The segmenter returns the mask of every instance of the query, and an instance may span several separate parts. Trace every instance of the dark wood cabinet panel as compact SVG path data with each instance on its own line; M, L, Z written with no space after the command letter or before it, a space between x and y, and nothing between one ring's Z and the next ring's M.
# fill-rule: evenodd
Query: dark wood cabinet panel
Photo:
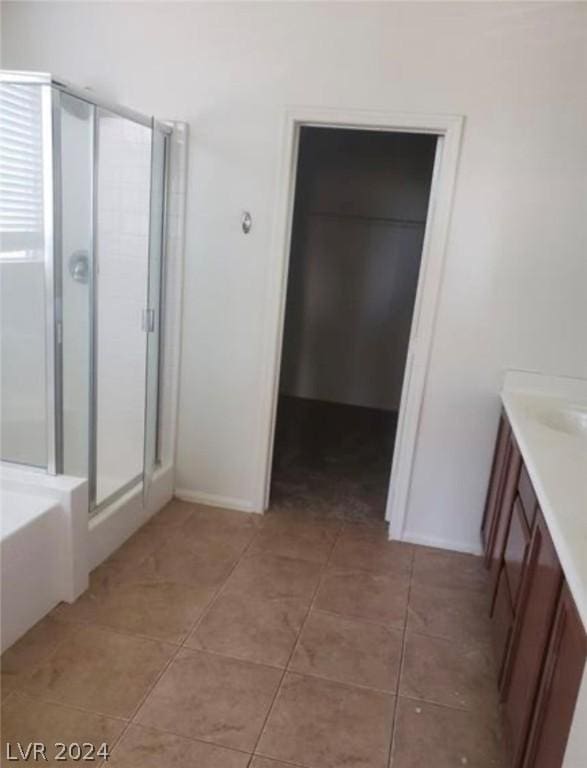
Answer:
M499 424L488 491L486 501L481 529L487 566L489 567L491 558L491 544L497 520L507 473L511 446L511 431L506 416L502 413Z
M504 552L504 565L506 572L513 606L516 607L530 540L530 534L520 499L516 497L514 504Z
M507 732L514 766L519 766L522 760L539 680L544 661L562 579L562 574L556 552L542 515L538 512L529 549L529 556L520 590L520 601L516 614L509 655L501 679ZM516 503L512 524L517 514L522 515L520 505Z
M526 467L522 464L518 485L518 494L521 500L527 523L529 528L532 528L537 508L537 499L528 473Z
M489 557L491 608L491 613L493 613L494 604L498 580L503 561L504 551L511 518L512 511L518 483L521 464L521 456L516 443L510 430L508 440L509 444L508 461L503 490L494 526L494 530L490 542Z
M510 768L561 768L581 682L587 649L585 630L575 608L533 487L506 415L502 414L493 461L492 473L485 506L482 531L486 564L489 569L490 611L499 678L499 687L506 732L513 761Z
M492 624L493 642L495 651L496 663L499 679L501 680L514 619L513 609L505 569L502 568L498 581Z
M566 583L562 591L552 632L533 718L529 741L523 763L523 768L561 768L577 699L582 679L587 647L585 632Z

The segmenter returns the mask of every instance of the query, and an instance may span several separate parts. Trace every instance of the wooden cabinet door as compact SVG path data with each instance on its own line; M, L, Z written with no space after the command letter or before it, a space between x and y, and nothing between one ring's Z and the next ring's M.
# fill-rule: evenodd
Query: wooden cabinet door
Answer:
M488 563L490 572L491 613L492 613L497 589L497 585L503 561L504 551L511 518L514 501L516 494L521 465L521 456L510 429L508 437L508 451L507 468L504 481L503 488L499 502L499 507L496 513L492 532L490 536L488 553L489 559Z
M506 417L502 412L499 424L489 484L481 529L487 566L489 567L491 557L490 548L491 541L494 531L506 477L510 450L511 450L510 427Z
M541 513L537 511L527 562L519 589L519 598L509 654L501 681L501 686L507 734L515 767L520 765L529 728L538 685L546 654L549 636L554 617L562 579L562 574L555 549Z
M495 604L491 623L492 627L493 643L500 686L505 663L507 656L514 619L514 615L507 576L504 568L502 568L498 581L498 585L496 593Z
M508 534L504 551L504 566L506 571L513 607L516 608L524 574L530 542L530 534L519 497L514 502Z
M585 631L566 584L561 593L539 690L527 748L523 763L523 768L561 768L584 669L587 646Z
M532 527L537 509L537 500L529 475L525 466L522 466L519 479L518 488L518 495L521 501L527 523L530 528Z

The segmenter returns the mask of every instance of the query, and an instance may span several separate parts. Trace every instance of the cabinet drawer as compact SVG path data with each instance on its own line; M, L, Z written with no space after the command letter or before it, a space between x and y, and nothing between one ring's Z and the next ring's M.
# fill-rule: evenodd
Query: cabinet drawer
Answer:
M531 529L533 525L535 517L537 505L537 499L529 476L525 466L522 464L518 485L518 494L520 498L528 527Z
M530 534L520 499L517 496L514 503L504 556L504 563L511 595L512 604L515 611L530 539Z
M492 619L492 629L498 676L501 677L508 648L509 641L512 629L514 614L509 590L508 581L506 577L505 570L502 568L498 581L495 604Z

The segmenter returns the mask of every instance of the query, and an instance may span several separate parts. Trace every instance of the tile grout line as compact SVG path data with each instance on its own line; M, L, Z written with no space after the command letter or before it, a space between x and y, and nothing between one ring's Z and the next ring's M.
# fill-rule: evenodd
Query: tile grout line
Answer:
M486 712L485 708L475 706L467 707L459 707L453 704L441 703L427 698L411 696L401 694L397 697L407 701L417 703L421 703L426 705L461 713L474 714L480 715Z
M109 755L118 745L131 724L130 719L117 715L108 714L100 711L82 707L78 705L42 696L38 698L31 696L25 692L13 691L12 693L22 696L40 704L47 705L54 705L66 709L70 709L81 713L116 721L124 723L124 725L119 733L112 743L108 743ZM98 768L102 768L107 764L106 760L99 763Z
M132 725L135 725L135 718L147 698L171 664L176 658L182 646L178 646L170 657L167 662L156 676L151 685L147 689L144 695L140 699L138 703L128 718L128 722L119 736L113 749L120 743Z
M242 558L256 534L255 534L245 548L226 577L222 585L219 587L202 613L187 632L181 644L175 646L175 650L152 683L147 689L132 712L125 727L116 742L116 745L120 744L124 736L128 731L132 725L140 725L136 719L139 712L145 702L165 673L176 659L183 648L185 642L188 638L193 630L211 605L215 601L217 596L228 579ZM188 523L193 514L198 514L194 512L181 524L175 530L179 530Z
M388 751L388 757L385 765L391 768L391 762L395 737L398 706L400 696L399 692L404 660L407 629L411 588L416 552L415 546L409 544L412 548L412 556L410 562L407 597L402 630L390 628L388 624L383 625L392 630L402 632L402 638L400 658L400 662L398 666L398 671L395 689L393 693L394 701L393 712L391 720L391 727ZM345 527L354 523L347 521ZM392 577L398 574L389 573L389 576ZM376 624L378 622L370 622Z
M19 696L38 703L49 704L112 720L118 721L130 725L137 725L142 728L155 730L159 732L168 733L193 741L216 744L217 743L198 738L192 737L166 730L152 724L146 725L142 723L132 722L129 717L114 714L45 696L36 697L25 691L14 689L6 694L2 702L3 705L11 698ZM316 675L311 673L303 673L281 667L275 667L257 662L251 662L245 659L207 651L201 653L208 653L237 661L243 661L273 670L285 670L302 677L310 677L339 685L343 687L360 689L395 697L396 693L389 690L379 689ZM480 711L475 707L460 707L426 698L399 694L398 698L421 703L439 708L465 713L474 713ZM218 746L250 754L246 751L233 747L217 744Z
M56 616L51 617L56 623L69 627L71 631L69 635L58 642L54 648L40 659L37 664L41 665L57 652L59 648L72 637L82 632L84 628L95 629L154 642L173 649L171 656L149 686L135 707L128 716L115 715L44 696L35 697L19 688L9 692L4 701L14 694L20 694L32 700L71 708L78 711L119 721L125 724L121 732L113 743L117 746L132 725L144 726L136 720L138 712L167 670L176 659L182 649L198 651L184 645L189 637L220 596L233 572L241 561L245 558L261 529L261 525L258 525L250 540L243 549L232 567L202 613L190 627L181 643L170 641L91 621L71 620ZM192 519L192 515L179 525L161 526L167 530L167 535L147 554L137 560L133 567L138 567L171 540L172 536ZM258 663L236 657L230 657L225 654L214 654L250 663ZM331 551L338 538L342 526L340 526L332 545ZM276 669L282 668L264 664L267 668ZM141 531L140 527L130 538ZM316 591L321 584L320 578ZM284 673L288 667L283 667ZM242 751L245 755L250 753Z
M112 751L118 746L129 729L134 722L134 719L140 708L161 677L168 668L179 652L182 647L177 645L155 640L153 638L143 637L145 639L167 645L172 645L175 649L169 659L146 692L128 718L122 718L126 723L112 745ZM163 536L163 540L157 543L153 550L135 563L133 567L138 568L150 557L156 552L164 547L168 540L170 540L174 532L172 529L179 530L186 524L192 515L179 525L175 526L161 526L162 530L168 529ZM96 626L102 629L101 625L91 622L68 622L62 619L61 623L68 624L77 628L73 632L81 632L83 627L89 627ZM142 528L151 521L148 521L131 535L115 552L125 545L131 538L142 530ZM104 717L113 717L106 714L80 708L80 711L89 712L100 715ZM124 631L120 634L136 637L138 635ZM112 631L116 632L118 630L108 627L102 627L108 631ZM53 650L55 652L61 643ZM53 703L62 704L62 702L51 702ZM65 637L62 644L68 639Z
M128 727L135 727L141 730L152 731L158 734L170 736L178 739L187 741L193 744L199 744L206 745L227 751L237 753L251 758L251 753L243 749L232 746L228 746L214 741L196 737L182 733L167 730L151 724L147 725L140 723L129 723Z
M216 590L208 603L204 608L202 612L191 625L186 633L185 637L180 644L180 648L186 648L189 650L197 650L185 645L189 638L199 626L223 593L230 578L238 566L242 561L260 532L260 525L258 530L256 530L250 540L244 548L223 581Z
M182 649L189 653L196 654L201 654L244 663L246 664L258 666L273 671L280 671L284 669L283 665L279 664L273 664L252 659L247 657L235 655L231 653L222 652L206 648L201 648L189 646L180 646L180 650Z
M80 632L83 625L71 624L59 620L51 616L51 620L63 625L64 624L70 628L71 634L58 641L54 648L42 655L42 658L33 663L31 668L24 673L24 679L26 680L33 676L35 670L50 659L62 646L67 641L74 635ZM21 681L16 689L15 687L12 692L25 693L20 690L23 681ZM51 614L48 614L36 623L40 623L46 619ZM29 698L35 698L30 696L29 696Z
M183 647L195 651L199 649L190 649L185 644L190 636L203 620L226 589L226 585L234 571L250 551L255 541L261 533L262 526L258 525L244 548L200 615L191 625L181 643L174 642L135 633L114 627L98 624L94 622L72 621L58 617L52 617L57 623L69 625L73 634L81 632L83 627L96 627L119 634L137 637L159 643L164 646L171 646L173 651L170 657L148 688L128 718L103 713L54 700L40 697L40 701L45 701L123 722L125 725L113 744L117 746L133 724L145 727L136 720L139 711L151 693L170 666L177 658ZM353 520L347 521L336 520L338 530L334 537L326 560L322 563L317 584L311 598L306 612L278 684L270 706L253 749L256 749L265 731L268 720L275 707L275 703L282 688L286 674L291 670L291 662L300 642L303 631L314 608L317 596L328 568L332 563L332 559L335 548L344 531L348 530L357 525L357 521ZM182 524L170 526L161 540L148 554L138 560L135 567L146 561L150 557L166 545L178 531L192 519L191 515ZM396 704L392 727L392 738L395 725L395 717L397 710L397 699L399 695L399 682L401 674L401 668L396 687ZM51 657L69 638L64 637L40 663L47 658ZM402 642L402 664L407 626L407 614L408 606L406 607L406 619L404 623ZM353 683L333 680L310 674L310 676L353 687ZM340 614L346 618L378 625L380 622L374 622L358 617L351 617ZM254 663L247 659L228 656L245 662ZM195 742L212 743L199 739L188 739ZM391 691L383 691L379 689L372 690L390 695ZM20 693L17 689L10 692L6 698L10 698L13 693ZM411 569L408 593L408 604L412 573ZM275 669L281 668L270 665L262 665ZM235 750L244 754L250 754L244 750ZM357 685L356 687L371 689L368 687ZM268 550L267 554L277 554ZM227 658L227 654L218 654ZM255 758L252 754L249 762ZM381 625L389 628L386 623ZM413 556L411 566L413 570ZM160 729L164 733L170 732Z
M2 705L6 700L12 696L20 696L33 702L43 704L49 704L83 713L105 718L111 720L128 723L128 718L123 716L106 713L96 709L92 709L75 704L44 696L36 697L25 691L13 690L4 698Z
M182 649L198 652L198 649L193 649L185 645L186 642L218 600L223 592L229 579L239 564L246 556L260 532L260 524L229 572L201 614L191 626L181 644L177 646L175 652L142 698L116 741L117 745L121 742L122 738L133 725L140 727L151 727L155 730L162 733L173 733L168 731L151 726L144 726L136 720L139 711L160 680L171 665L177 658ZM282 685L283 680L288 670L289 662L295 651L300 636L322 581L322 575L326 568L335 545L342 531L343 526L341 525L333 542L327 560L322 566L318 583L313 594L305 617L302 623L292 651L284 668L262 728L251 753L241 750L235 750L242 754L251 755L247 765L251 763L255 756L254 752L260 739ZM259 663L218 653L216 655L226 658L231 658L248 663ZM215 743L199 739L188 739L195 742L211 744ZM281 668L268 665L260 665L276 670Z
M176 646L180 648L184 646L190 635L209 611L220 595L228 580L247 552L258 532L257 530L239 555L220 585L211 589L212 595L209 601L204 607L202 611L185 632L180 640L171 640L141 633L93 620L71 619L58 616L53 617L58 623L73 626L92 626L109 630L130 636ZM170 539L163 542L150 553L136 563L134 567L139 567L162 547L169 543ZM175 584L195 589L195 585L191 582L180 582L174 581ZM178 526L174 526L176 533L188 520Z
M315 608L317 612L354 622L364 624L371 626L384 628L390 631L402 633L403 631L403 624L401 627L391 625L387 622L383 621L377 621L373 619L365 618L359 615L346 613L342 613L328 609L320 608ZM374 571L364 571L367 573L377 576L382 575Z
M157 636L137 632L121 627L93 620L69 619L60 619L56 620L61 623L73 627L79 630L82 628L93 628L114 633L133 638L154 642L176 647L181 647L182 642L175 640L171 640Z
M115 739L114 744L118 743L128 728L130 722L130 718L85 707L56 699L42 694L38 696L33 695L28 691L20 686L11 691L7 697L2 701L2 705L13 694L23 696L33 701L45 704L50 704L72 709L83 713L114 720L124 722L125 726L117 738ZM86 623L68 622L53 618L58 623L71 627L71 633L69 637L65 637L46 655L26 673L25 678L31 677L37 668L48 661L63 645L76 635L81 633L85 627L95 627L100 630L117 633L117 630L90 623ZM162 643L166 645L172 645L168 643ZM128 633L121 632L123 635ZM147 639L151 640L151 638L142 638Z
M247 756L246 765L250 766L256 757L266 757L255 754L268 727L269 721L276 708L278 698L283 690L285 678L289 673L322 680L344 686L368 690L393 697L394 701L388 751L387 768L391 768L397 744L399 705L402 700L463 713L477 711L476 707L462 707L400 693L406 664L408 636L417 635L470 645L474 641L447 637L422 631L408 629L411 601L417 594L416 563L418 547L412 547L412 556L409 562L409 573L403 627L399 629L385 623L316 608L317 598L329 568L339 568L333 561L336 547L344 533L357 527L357 520L327 520L336 523L333 538L325 560L319 564L317 584L311 596L285 665L274 665L196 647L190 648L186 643L226 591L228 582L241 562L249 556L262 531L262 523L254 525L249 539L239 553L235 550L236 559L216 588L211 590L210 598L181 640L175 642L89 621L76 621L53 616L52 621L70 627L70 632L47 653L41 655L40 666L55 654L71 638L82 632L84 627L93 627L118 634L148 640L170 649L171 655L128 717L100 712L42 696L37 698L17 688L8 692L3 701L20 695L33 701L43 702L117 721L122 729L109 745L112 751L120 749L120 743L133 726L175 736L192 742L212 745ZM169 668L177 659L182 649L211 654L280 671L274 694L252 750L229 747L201 738L188 736L151 725L145 725L137 720L138 713ZM308 672L296 672L292 667L293 659L300 646L303 632L313 613L319 611L350 620L380 626L397 633L402 632L397 678L394 689L388 691L343 680L337 680ZM166 545L195 516L191 515L181 525L165 526L165 536L161 530L159 543L145 556L137 559L134 568L138 567ZM294 560L305 559L280 554L269 549L259 554L287 557ZM283 759L284 764L304 768L303 764ZM350 568L356 570L372 572L370 568ZM391 573L392 578L399 574ZM321 522L317 519L309 522Z
M393 755L395 746L397 722L400 695L400 691L406 652L406 644L410 602L412 583L416 555L416 551L414 547L410 567L410 571L404 619L404 624L401 648L400 661L398 671L395 693L394 708L392 718L389 748L388 753L387 764L388 768L392 768Z
M356 521L346 521L343 519L339 524L339 529L331 547L328 558L323 565L320 576L319 582L314 593L309 607L299 632L295 643L279 683L278 688L266 717L260 733L253 750L249 767L256 756L256 750L265 731L268 721L273 710L278 696L283 686L283 682L287 673L291 671L291 662L299 645L302 634L313 608L324 576L332 560L332 556L336 545L340 539L344 531L350 527L356 525ZM389 691L382 691L378 689L371 689L361 686L355 686L351 683L347 683L340 681L331 680L327 678L320 678L315 675L304 675L301 673L295 673L301 676L312 677L320 679L349 687L358 687L364 690L372 690L375 692L394 697L394 713L392 717L392 726L390 736L390 744L388 752L388 757L391 751L391 747L395 718L395 714L397 710L397 693L400 675L398 671L398 681L396 685L396 691L393 693ZM414 549L410 566L410 571L408 587L408 598L406 605L403 630L399 630L395 629L394 631L403 631L402 644L402 655L407 621L407 613L409 601L409 591L411 580L411 571L415 554ZM388 624L373 622L368 623L389 628ZM333 614L341 617L352 619L356 617L349 617L342 614ZM296 763L289 763L292 765L299 765ZM367 571L367 569L357 569Z
M266 729L270 717L275 707L278 696L282 689L284 680L289 670L292 659L299 645L300 639L313 607L318 593L321 586L323 577L327 569L335 547L340 538L344 527L344 523L340 524L336 535L333 540L328 556L322 566L317 584L310 600L307 611L302 622L298 633L279 681L274 695L262 725L258 736L253 747L252 754L248 764L249 767L255 758L257 749Z
M284 668L278 668L300 677L306 677L332 684L345 688L354 689L395 697L396 695L395 690L378 688L362 684L316 674L316 673L304 671L302 672L289 666ZM271 669L278 669L275 666ZM236 658L234 657L226 657L229 658Z
M131 715L128 725L124 732L129 728L131 724L137 724L136 718L140 710L147 699L170 666L177 658L181 651L186 649L185 642L196 628L218 598L230 577L244 556L258 532L256 531L251 540L243 550L224 580L218 588L202 613L190 627L182 643L177 646L175 652L164 667L141 699Z
M246 768L250 768L253 762L256 758L273 763L275 763L279 765L290 766L293 768L316 768L301 763L295 762L281 758L279 761L275 761L273 758L269 758L262 755L254 753L250 755L250 759L247 764Z

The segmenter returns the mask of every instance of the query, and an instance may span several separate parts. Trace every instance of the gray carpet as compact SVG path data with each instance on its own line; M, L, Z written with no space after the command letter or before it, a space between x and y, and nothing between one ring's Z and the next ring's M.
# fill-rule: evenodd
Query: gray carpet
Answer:
M397 420L397 413L280 395L276 431L271 493L270 512L295 511L302 515L317 516L376 523L381 523L384 517Z

